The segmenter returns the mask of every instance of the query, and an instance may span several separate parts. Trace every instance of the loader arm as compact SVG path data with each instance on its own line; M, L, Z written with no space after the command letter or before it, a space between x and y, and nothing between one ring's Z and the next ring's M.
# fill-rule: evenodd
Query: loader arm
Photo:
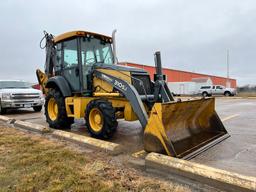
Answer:
M175 101L175 100L165 81L165 75L163 75L162 68L161 60L161 56L159 51L156 51L154 55L155 62L156 74L154 74L154 82L155 80L154 89L154 100L156 103L159 99L159 94L161 97L162 103L166 103L168 102Z

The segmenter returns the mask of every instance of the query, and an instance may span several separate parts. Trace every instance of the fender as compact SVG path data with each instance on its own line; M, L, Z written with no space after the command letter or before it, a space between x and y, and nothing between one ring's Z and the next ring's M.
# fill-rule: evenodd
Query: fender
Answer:
M61 92L64 97L72 96L72 93L70 87L68 83L65 79L64 77L60 76L56 76L49 78L47 82L45 87L48 88L55 88L57 87Z

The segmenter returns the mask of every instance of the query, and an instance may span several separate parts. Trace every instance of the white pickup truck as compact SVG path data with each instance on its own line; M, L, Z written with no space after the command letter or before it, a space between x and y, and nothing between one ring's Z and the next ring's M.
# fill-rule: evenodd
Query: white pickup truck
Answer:
M5 114L7 110L7 109L16 108L31 108L31 107L36 111L41 111L44 102L44 98L42 92L38 90L32 88L29 83L23 81L13 80L0 80L0 114Z
M217 95L232 96L236 95L236 89L232 88L225 88L224 86L220 85L209 85L207 86L202 86L199 90L199 94L200 94L205 97L208 96Z

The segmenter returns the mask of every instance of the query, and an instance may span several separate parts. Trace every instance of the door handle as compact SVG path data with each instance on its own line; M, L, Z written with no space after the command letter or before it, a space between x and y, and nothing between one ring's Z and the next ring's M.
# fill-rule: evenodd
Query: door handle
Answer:
M79 76L79 68L77 68L79 67L75 68L75 75L78 76Z

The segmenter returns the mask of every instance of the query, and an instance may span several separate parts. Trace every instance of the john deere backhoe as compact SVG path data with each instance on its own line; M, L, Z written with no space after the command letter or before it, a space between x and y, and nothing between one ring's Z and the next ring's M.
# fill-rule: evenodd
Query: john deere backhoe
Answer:
M144 130L144 136L143 140L145 150L149 152L156 152L169 155L175 157L187 159L193 157L229 136L220 119L215 111L215 102L214 98L204 98L196 100L184 101L176 101L167 86L165 80L165 75L162 74L160 52L155 53L156 74L154 76L154 81L151 81L149 73L141 69L118 65L116 59L115 48L114 31L111 37L95 33L84 31L71 31L55 37L45 32L45 37L46 60L44 72L37 70L37 74L38 80L46 97L45 100L45 113L46 119L50 127L58 129L68 128L73 123L75 118L85 118L86 126L91 136L98 138L106 139L110 138L115 133L118 124L116 119L124 119L127 121L134 121L139 120Z

